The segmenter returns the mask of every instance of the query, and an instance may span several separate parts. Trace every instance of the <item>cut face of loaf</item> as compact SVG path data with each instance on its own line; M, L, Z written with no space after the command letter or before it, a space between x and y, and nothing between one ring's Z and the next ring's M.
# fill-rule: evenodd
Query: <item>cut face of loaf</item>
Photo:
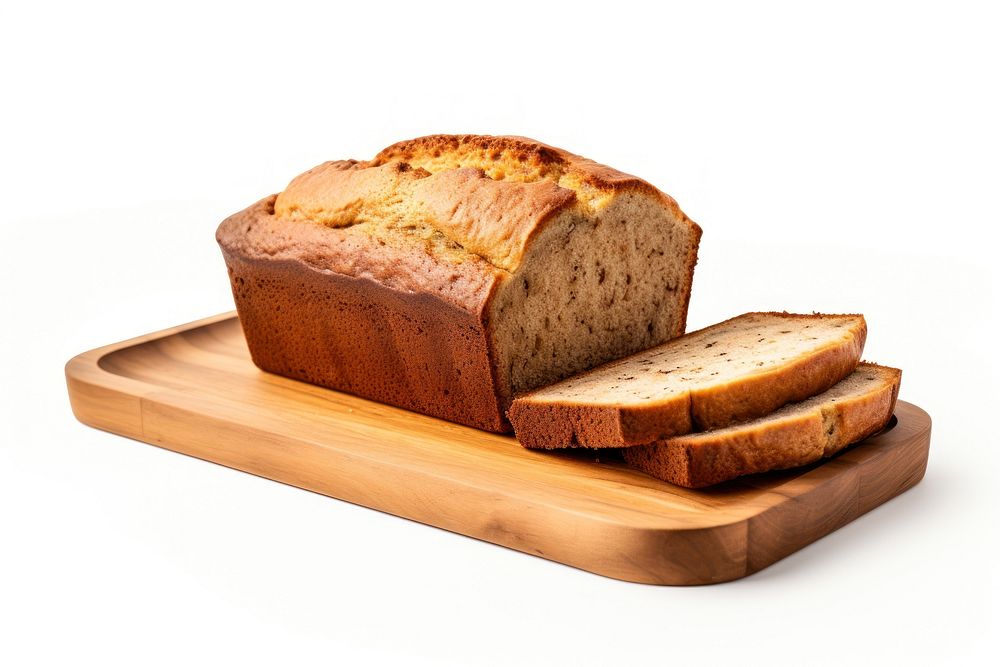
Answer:
M748 474L800 466L828 457L884 428L892 416L901 378L901 370L862 362L853 373L827 391L802 402L788 405L761 419L726 428L659 441L653 444L627 448L622 451L627 462L655 477L676 484L693 488L707 486Z
M866 323L862 315L799 315L784 313L750 313L684 336L661 345L517 397L508 413L521 445L534 448L583 447L615 447L646 444L658 439L719 427L763 416L791 401L799 401L828 389L851 372L858 364L866 337Z
M516 393L544 385L683 334L697 237L686 224L669 218L658 200L639 193L622 193L604 205L599 212L575 208L555 218L538 237L516 272L498 288L488 310L498 382L508 400Z
M682 213L675 201L646 182L562 150L526 138L442 135L393 144L368 162L328 162L297 177L281 194L264 200L223 222L217 234L230 274L236 304L253 359L262 369L492 431L510 430L505 414L514 393L552 382L607 361L666 341L683 333L701 230Z

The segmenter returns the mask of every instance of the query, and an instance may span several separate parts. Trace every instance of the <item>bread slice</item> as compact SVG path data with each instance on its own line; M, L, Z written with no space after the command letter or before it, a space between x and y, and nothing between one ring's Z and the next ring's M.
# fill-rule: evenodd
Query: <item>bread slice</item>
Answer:
M831 456L850 444L857 442L884 428L892 416L901 378L901 370L863 362L853 373L827 391L802 402L788 405L765 417L746 423L722 429L668 439L649 445L626 448L622 451L626 461L653 476L678 485L694 488L711 485L743 475L804 465Z
M748 313L516 397L508 414L520 443L528 448L615 447L646 444L668 437L726 426L765 415L790 402L802 400L828 389L854 370L860 359L867 331L863 315L801 315L785 313Z

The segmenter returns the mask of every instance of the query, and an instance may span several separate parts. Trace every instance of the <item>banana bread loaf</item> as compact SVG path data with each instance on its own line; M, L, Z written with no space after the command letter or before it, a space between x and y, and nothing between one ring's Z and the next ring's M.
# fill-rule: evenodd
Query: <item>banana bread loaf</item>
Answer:
M397 143L365 163L352 160L325 163L295 178L283 193L266 198L224 221L217 232L252 360L264 370L492 431L511 430L504 414L514 395L665 341L683 333L701 231L668 196L642 180L545 144L519 137L438 135Z

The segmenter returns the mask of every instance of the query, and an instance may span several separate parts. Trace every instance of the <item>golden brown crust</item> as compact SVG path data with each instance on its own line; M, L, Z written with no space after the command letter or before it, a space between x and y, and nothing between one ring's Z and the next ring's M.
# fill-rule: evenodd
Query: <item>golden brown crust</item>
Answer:
M532 242L558 213L575 207L598 212L613 194L633 189L655 197L700 238L701 229L684 215L673 199L641 179L556 148L526 138L467 135L435 135L398 143L385 149L369 162L350 160L324 163L295 178L275 202L275 215L291 223L304 222L335 228L365 225L368 233L391 239L404 230L439 234L445 241L429 249L445 263L462 260L472 254L505 271L516 271Z
M822 457L823 428L821 420L806 417L784 420L768 428L737 432L726 437L694 444L685 436L640 446L626 448L621 451L627 463L659 479L690 488L698 488L714 484L746 474L807 464Z
M768 372L749 374L735 381L672 395L665 399L630 405L602 405L545 399L536 400L529 394L517 397L507 413L519 440L524 447L546 449L578 446L600 448L641 445L670 436L717 428L763 416L788 403L799 401L827 390L855 369L860 359L867 333L866 323L862 315L804 315L784 313L757 313L763 315L801 319L829 317L854 317L858 323L848 331L851 336L815 353L793 360ZM724 329L733 318L701 330Z
M572 191L547 181L532 183L511 183L491 180L478 169L465 168L438 173L428 178L417 186L414 195L436 228L443 230L466 250L486 259L496 267L512 272L518 268L530 243L544 225L557 213L574 205L577 199Z
M615 191L634 188L646 190L668 200L674 208L678 206L674 200L642 179L561 149L524 137L514 136L462 135L432 135L396 143L381 151L370 163L375 166L400 161L423 168L445 165L451 168L471 167L484 169L489 178L525 182L545 180L570 184L582 183L599 190Z
M450 264L427 252L415 252L411 246L380 243L379 239L363 233L351 233L350 228L341 229L309 224L291 226L273 213L276 196L271 196L226 219L217 230L216 238L222 249L232 255L252 259L298 262L319 272L365 278L402 293L429 293L454 306L479 314L495 285L505 274L480 258L474 256L460 263Z
M879 383L861 393L775 419L722 430L718 433L708 432L667 439L647 445L625 448L622 454L628 463L659 479L690 488L700 488L745 475L800 466L828 457L884 428L892 416L901 380L901 370L864 363L857 370L874 369L881 377Z
M392 162L377 166L367 163L329 162L309 170L292 181L275 201L275 216L286 225L313 225L338 230L360 227L363 232L385 242L409 242L419 245L445 265L465 262L468 258L481 258L497 268L507 271L516 271L532 239L557 213L577 204L575 192L547 180L535 182L511 182L491 180L478 168L460 168L431 173L403 162Z
M535 183L547 181L573 193L577 204L591 208L599 208L609 195L630 190L643 192L656 198L672 212L673 216L689 225L698 240L701 236L702 229L684 214L674 199L642 179L561 149L522 136L454 135L432 135L396 143L381 151L369 164L376 166L398 161L429 171L470 168L482 171L486 178L507 183ZM530 233L523 236L526 242L538 232L551 215L571 205L570 200L553 207L547 198L537 206L539 214ZM692 270L697 257L691 257Z

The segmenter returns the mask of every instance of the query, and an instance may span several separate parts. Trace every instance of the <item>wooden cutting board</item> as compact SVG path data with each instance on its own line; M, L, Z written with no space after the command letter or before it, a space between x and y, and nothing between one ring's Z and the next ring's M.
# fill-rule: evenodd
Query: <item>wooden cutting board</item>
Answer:
M926 469L931 423L927 413L915 406L901 401L887 430L825 462L791 471L752 476L705 490L690 490L662 482L626 467L613 452L570 451L553 453L524 450L512 437L484 432L262 372L251 363L237 317L229 313L87 352L72 359L66 369L70 400L76 417L88 425L275 480L619 579L658 584L706 584L736 579L757 571L829 533L918 483Z

